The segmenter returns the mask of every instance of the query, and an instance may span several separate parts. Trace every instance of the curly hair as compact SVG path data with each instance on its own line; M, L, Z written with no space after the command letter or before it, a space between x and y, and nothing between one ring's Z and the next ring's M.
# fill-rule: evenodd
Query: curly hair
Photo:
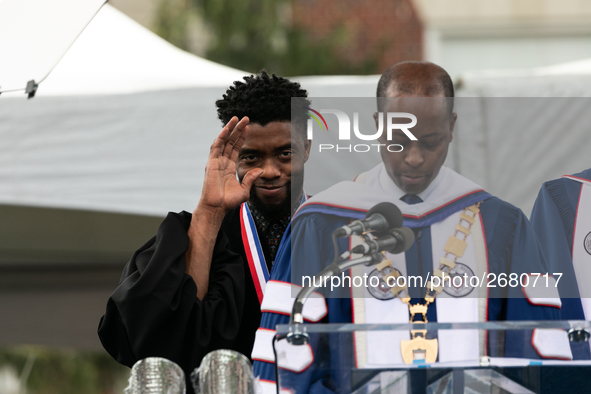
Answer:
M264 126L271 122L292 122L296 130L305 136L307 119L304 111L298 107L309 106L310 102L307 98L307 91L301 88L300 84L274 74L269 75L264 69L257 75L244 76L244 82L236 81L228 89L221 100L216 101L218 116L224 125L234 116L241 118L248 115L250 122ZM293 109L295 119L292 119L292 97L299 97L304 98Z

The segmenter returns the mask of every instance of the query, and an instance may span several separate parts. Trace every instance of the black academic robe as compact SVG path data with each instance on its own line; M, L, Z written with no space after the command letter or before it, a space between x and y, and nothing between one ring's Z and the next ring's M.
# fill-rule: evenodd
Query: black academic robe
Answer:
M135 252L125 267L119 285L108 300L106 312L100 321L98 331L101 342L110 355L119 362L130 367L139 360L148 357L164 357L180 365L186 374L189 394L193 391L188 379L191 372L198 366L205 355L214 349L232 349L250 357L261 315L260 306L246 257L240 230L240 206L227 214L223 221L214 249L207 295L201 301L196 297L197 287L192 278L186 273L185 253L190 242L187 233L192 215L187 212L169 213L159 228L156 236ZM270 262L268 245L262 245L266 260Z

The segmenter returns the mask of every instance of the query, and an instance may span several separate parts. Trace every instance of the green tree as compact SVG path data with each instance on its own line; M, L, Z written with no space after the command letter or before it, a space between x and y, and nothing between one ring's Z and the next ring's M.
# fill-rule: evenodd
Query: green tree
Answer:
M189 16L192 11L192 0L160 0L157 6L154 24L154 29L155 33L181 49L189 50L188 24L189 22Z
M291 24L289 17L292 4L290 0L163 0L158 11L156 30L163 37L181 48L187 49L187 15L191 12L198 12L213 37L204 56L213 61L250 72L257 72L262 69L284 75L368 74L375 72L377 60L381 54L381 48L360 62L348 56L349 44L353 38L344 26L338 26L328 37L321 39L311 36L300 28Z
M19 346L11 348L0 349L0 367L10 366L26 379L27 394L109 394L122 393L130 373L130 369L119 364L104 352L79 351L49 348L37 346Z

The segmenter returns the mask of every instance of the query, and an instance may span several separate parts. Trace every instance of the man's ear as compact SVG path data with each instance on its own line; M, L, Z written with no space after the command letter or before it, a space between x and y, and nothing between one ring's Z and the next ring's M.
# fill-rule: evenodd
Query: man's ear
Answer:
M313 141L309 139L305 139L304 142L305 151L304 152L304 164L308 160L311 148L312 142Z
M378 129L379 125L379 114L378 112L374 112L373 116L375 123L376 127L376 131Z
M452 142L453 138L453 133L455 126L455 125L457 118L457 113L454 112L451 117L450 128L450 138L449 142Z

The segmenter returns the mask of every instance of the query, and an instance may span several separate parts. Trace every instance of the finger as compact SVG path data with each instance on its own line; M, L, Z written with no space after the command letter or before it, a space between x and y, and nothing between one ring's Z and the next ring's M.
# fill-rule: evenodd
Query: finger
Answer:
M232 162L236 162L238 158L239 152L246 138L248 132L249 126L248 128L248 124L243 130L241 134L238 139L234 145L230 156L230 159Z
M234 116L230 120L223 128L218 136L214 141L210 149L210 156L216 156L216 157L222 153L225 145L232 131L238 122L238 117Z
M243 178L241 183L242 189L249 193L250 193L250 190L255 180L263 173L263 169L253 169L248 172Z
M223 156L230 157L234 146L239 139L247 125L248 125L249 121L248 117L243 117L235 126L232 131L224 147L223 152Z
M233 151L233 147L240 138L243 133L249 122L248 117L243 117L233 128L229 137L223 149L223 156L230 157Z

